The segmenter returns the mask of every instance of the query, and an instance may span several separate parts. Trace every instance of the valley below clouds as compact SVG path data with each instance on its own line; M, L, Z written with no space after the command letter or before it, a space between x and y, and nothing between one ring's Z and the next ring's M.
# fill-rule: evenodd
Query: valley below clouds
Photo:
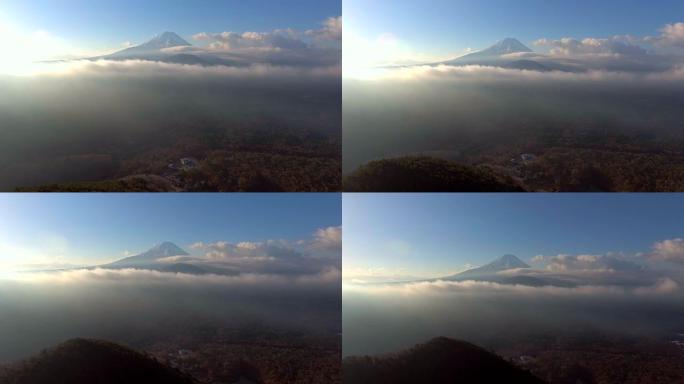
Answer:
M665 244L679 243L678 239L655 243L652 252L629 256L618 254L536 256L532 262L539 267L507 270L488 277L449 277L394 283L376 283L344 282L343 297L344 355L362 355L394 352L435 337L445 336L468 341L496 349L517 348L526 343L552 337L577 339L599 334L603 338L639 338L643 340L666 340L677 337L684 319L684 271L675 264L663 264L661 257ZM667 252L674 257L669 260L681 260L681 247L669 246Z
M569 72L540 72L470 65L461 67L445 66L394 69L372 81L345 79L345 111L344 132L345 170L350 171L362 163L376 158L440 150L466 151L468 147L489 138L493 147L497 144L496 134L503 137L545 130L550 134L564 131L577 132L613 132L625 134L637 131L653 135L675 134L682 117L678 107L683 97L684 72L680 67L661 72L647 73L617 72L597 69L579 73Z
M205 244L194 244L192 255L161 258L153 262L155 266L176 263L183 259L183 265L211 266L211 271L206 273L165 272L151 267L117 268L106 266L66 270L20 272L4 277L0 286L0 337L5 347L0 350L0 362L10 362L34 354L42 349L74 337L85 337L111 340L145 349L165 342L180 345L188 345L220 339L231 332L247 332L227 339L235 343L243 338L252 343L265 336L248 336L251 329L258 335L267 335L266 330L296 345L298 338L309 340L333 340L340 331L340 268L341 230L337 227L319 229L310 239L294 242L278 241Z
M336 189L334 173L340 161L341 69L340 34L329 28L341 27L340 19L330 18L330 27L307 31L245 33L240 45L198 47L186 45L128 54L127 50L111 55L82 59L34 63L30 73L22 75L0 75L0 116L3 139L0 145L0 189L32 188L69 183L115 180L138 175L152 175L166 179L166 190L237 190L241 189L318 190ZM181 158L195 158L199 175L190 181L167 167ZM320 168L319 178L300 176L300 186L288 181L302 167ZM218 185L218 172L230 173L230 185ZM250 178L268 185L250 186ZM259 162L252 157L263 154Z
M681 122L684 117L679 107L684 100L684 62L681 39L684 22L663 26L660 36L636 37L537 39L533 45L539 52L532 51L514 39L503 40L489 48L451 60L431 63L379 65L365 71L344 73L344 171L347 175L370 161L407 156L431 156L453 161L469 166L488 167L500 176L513 178L527 191L604 191L679 190L683 187L675 181L682 172ZM510 163L524 153L533 154L537 160L519 167ZM581 175L584 168L592 168L591 174L575 183L568 181L571 171ZM514 48L501 46L512 42L521 45L520 52L505 53Z

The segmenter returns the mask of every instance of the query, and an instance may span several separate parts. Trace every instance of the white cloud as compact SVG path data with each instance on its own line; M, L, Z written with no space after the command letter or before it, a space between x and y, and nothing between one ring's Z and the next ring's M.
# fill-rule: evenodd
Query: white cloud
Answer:
M321 23L322 27L314 30L300 31L292 29L278 29L268 32L240 32L228 31L217 33L200 32L194 35L193 40L209 43L209 49L228 51L248 51L252 50L275 51L303 51L316 47L320 43L325 43L324 46L329 47L328 43L341 41L342 35L342 17L330 17Z
M522 85L526 86L537 85L571 86L582 82L596 86L625 85L632 85L636 87L653 86L666 86L684 82L684 67L676 67L666 71L650 72L633 72L592 69L581 72L565 72L557 71L543 72L476 65L460 66L438 65L440 66L420 66L385 69L376 73L372 80L376 82L385 82L395 84L399 82L410 82L425 85L432 83L448 86L461 83L483 84L488 83L499 85Z
M557 56L599 55L614 55L637 56L647 55L647 51L640 46L632 43L635 40L628 36L615 36L610 38L587 38L580 40L572 38L564 38L556 40L546 39L539 39L533 43L537 46L546 47L550 48L550 54Z
M335 227L330 227L318 229L315 233L314 238L311 243L311 248L315 250L334 250L340 252L342 245L342 226L337 226Z
M231 276L212 274L199 275L136 269L121 269L117 270L96 268L97 269L82 269L66 271L25 273L13 275L13 280L31 284L57 284L70 285L93 284L103 285L112 284L119 284L123 282L139 285L194 285L243 286L268 287L280 286L333 284L340 279L341 274L339 269L328 268L316 274L297 276L289 276L274 274L247 273Z
M505 294L514 295L552 297L593 297L597 295L604 296L621 297L633 295L671 294L679 291L679 285L673 280L665 278L652 285L648 285L632 288L614 285L582 285L575 287L542 286L538 287L469 280L465 281L429 281L406 283L367 285L346 284L344 290L351 292L356 292L376 296L383 296L388 295L393 297L410 296L439 296L461 294L476 296L488 296L494 294L501 295Z
M684 23L679 22L665 25L660 31L662 33L658 36L652 36L640 37L628 35L619 35L606 38L591 38L577 39L568 37L555 40L542 38L534 42L535 45L549 48L552 55L564 56L595 55L599 54L608 55L633 56L641 56L649 54L655 54L656 52L648 52L645 46L660 48L684 48Z
M219 77L243 82L261 80L271 81L281 79L300 79L310 81L339 78L342 70L337 66L320 66L308 67L278 66L266 64L258 64L237 67L221 66L206 66L177 64L138 60L116 61L99 60L94 62L83 60L71 62L44 65L33 74L39 76L110 77L122 77L146 79L155 78L173 78L196 79Z
M678 22L679 23L668 24L661 29L661 35L656 37L648 37L644 40L648 42L663 47L669 47L684 48L684 23Z
M397 282L415 281L427 278L428 276L417 276L416 271L412 271L405 268L370 267L366 267L346 265L344 268L344 281L354 284L359 284Z
M295 241L276 240L254 241L246 241L234 243L223 241L211 243L194 243L191 248L204 254L194 259L184 258L183 262L194 262L237 271L244 273L261 273L295 275L308 275L321 273L332 268L339 269L341 262L342 232L340 227L327 227L316 230L310 239Z
M666 295L675 293L679 291L679 284L671 278L663 278L659 279L653 286L639 287L634 289L634 293L638 295Z
M305 43L297 37L297 33L290 29L286 29L269 32L245 32L241 33L235 32L225 32L212 34L203 32L192 36L195 40L209 42L209 48L217 50L227 50L234 51L248 49L287 50L301 50L307 47Z
M684 263L684 239L680 238L674 238L676 239L663 240L655 243L652 248L652 252L646 255L652 260L680 263Z
M601 272L612 273L626 271L639 271L644 268L618 255L591 255L585 254L575 255L559 254L561 255L549 256L537 255L531 261L538 263L543 263L548 271L557 272Z
M337 17L330 17L321 23L323 28L314 30L308 30L304 33L308 36L311 36L318 40L327 41L338 41L342 40L342 16Z

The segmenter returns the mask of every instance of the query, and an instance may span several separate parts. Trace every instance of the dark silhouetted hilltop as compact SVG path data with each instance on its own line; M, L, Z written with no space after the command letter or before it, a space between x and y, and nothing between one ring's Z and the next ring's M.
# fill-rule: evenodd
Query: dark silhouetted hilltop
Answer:
M545 382L530 373L508 362L497 355L475 345L466 342L440 337L397 354L378 357L348 357L343 360L343 384L402 384L431 383L435 384L446 383L501 383L540 384Z
M118 384L141 383L190 384L195 383L192 378L145 355L125 347L110 342L84 339L74 339L63 343L51 349L43 351L38 355L9 367L5 372L0 373L0 384Z
M351 192L491 192L520 192L524 191L512 178L495 173L492 169L484 167L474 167L463 165L443 159L428 157L414 157L410 156L372 161L362 166L344 178L344 190Z

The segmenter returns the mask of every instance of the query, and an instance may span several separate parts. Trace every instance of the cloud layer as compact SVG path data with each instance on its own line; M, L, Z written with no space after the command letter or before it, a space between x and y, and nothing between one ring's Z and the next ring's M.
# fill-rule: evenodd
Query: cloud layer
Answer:
M656 44L658 46L665 47L684 48L684 23L680 22L665 25L661 30L661 35L653 37L646 37L644 41Z
M647 255L650 259L657 261L663 261L677 263L684 263L684 239L677 238L675 239L663 240L654 244L652 252Z
M132 60L123 62L105 61L84 61L49 65L36 75L27 77L0 76L0 118L4 140L0 141L0 190L77 180L96 180L115 176L114 152L141 153L149 149L149 145L170 146L183 137L198 140L212 130L219 134L227 130L255 126L261 129L277 126L284 132L293 129L318 135L340 137L341 89L339 64L312 67L259 64L238 67L187 65ZM71 163L66 167L57 166L64 162Z
M0 337L3 341L3 347L0 351L0 363L12 361L36 353L42 349L74 337L100 338L141 347L151 342L177 341L184 337L192 337L210 332L236 332L243 329L270 329L316 335L322 333L339 332L341 303L339 287L339 271L332 270L315 275L293 276L254 274L243 274L239 276L175 274L133 269L117 270L92 269L45 273L27 273L11 279L0 280L0 306L1 318Z
M280 240L253 242L195 244L192 256L172 256L157 261L173 263L179 262L216 267L218 272L200 275L139 269L111 269L95 268L45 272L31 272L19 273L0 279L0 337L5 348L0 348L0 363L35 353L41 349L73 337L102 338L135 345L203 335L212 330L218 334L243 330L272 329L306 335L334 335L340 332L341 293L340 289L341 227L327 227L315 231L309 239L291 242ZM233 268L234 274L222 273Z
M564 38L556 40L540 39L533 43L537 46L550 48L550 55L569 56L595 54L637 55L645 55L648 53L646 49L631 42L629 37L619 36L609 38L587 38L580 40L572 38Z
M479 147L485 151L512 140L521 140L523 135L566 134L582 135L608 131L617 135L636 132L661 137L677 136L684 114L678 106L679 101L684 100L684 67L673 66L671 60L650 59L618 60L611 55L595 55L591 59L579 61L575 58L564 61L570 70L545 72L481 66L421 66L379 70L370 81L346 78L344 82L343 156L345 172L350 172L361 164L374 159L427 152L452 152L457 161L461 151Z
M211 49L221 51L239 51L251 49L282 50L304 50L310 48L317 48L321 43L328 42L341 42L342 38L342 21L341 17L332 17L325 20L320 29L309 30L302 32L291 29L279 29L269 32L235 32L229 31L218 33L212 33L202 32L194 35L193 39L197 41L208 42Z
M441 281L406 284L371 285L346 285L343 291L343 355L361 355L393 352L438 336L448 336L485 345L515 341L523 342L531 338L562 334L578 335L588 331L610 336L640 336L661 338L671 336L684 319L683 299L680 283L671 278L661 278L648 285L633 287L606 285L589 285L574 287L535 287L472 281L452 282Z
M671 337L684 319L684 270L678 264L683 242L681 238L655 242L652 252L627 255L621 253L538 256L530 261L541 268L501 271L498 277L519 278L508 283L472 280L453 281L436 279L399 283L370 283L344 282L343 289L344 355L354 355L393 352L437 336L448 336L471 341L483 345L523 342L532 338L563 334L567 335L598 334L611 336ZM534 286L514 282L536 282Z
M562 254L554 256L545 256L541 255L533 257L532 261L537 262L546 263L546 270L557 272L574 272L601 271L610 273L619 272L639 272L645 269L644 267L624 258L619 255L568 255Z
M270 240L258 242L243 242L233 243L222 241L211 243L195 243L190 247L197 252L201 252L203 256L175 257L158 260L164 262L180 262L211 267L243 274L247 273L287 275L301 276L322 274L340 277L341 259L341 227L328 227L319 229L313 234L311 239L292 242L280 240Z
M534 45L545 50L547 54L528 54L528 56L545 64L550 64L555 68L579 71L591 69L627 72L658 72L674 70L682 67L684 63L684 23L675 23L664 25L659 36L650 36L640 37L629 35L619 35L608 37L594 37L580 38L566 37L559 39L552 39L542 38L535 41Z
M253 63L267 63L275 65L314 66L341 66L342 17L330 17L321 23L321 28L303 31L291 29L279 29L268 32L241 32L227 31L215 33L209 32L201 32L194 35L193 40L205 44L208 48L186 47L174 48L175 52L209 53L238 63L242 62Z

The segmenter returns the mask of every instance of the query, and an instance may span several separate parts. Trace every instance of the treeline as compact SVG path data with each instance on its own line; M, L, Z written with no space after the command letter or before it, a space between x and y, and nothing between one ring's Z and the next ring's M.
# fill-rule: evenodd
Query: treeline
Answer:
M111 160L108 165L106 180L99 180L95 172L78 173L92 167L86 163L70 163L70 177L64 179L59 175L52 179L65 181L46 185L18 188L22 191L121 191L129 192L150 191L219 191L223 192L336 191L341 190L341 141L339 133L323 132L314 132L310 129L290 127L282 124L267 121L258 123L236 125L219 129L209 128L189 132L186 128L179 132L169 131L157 142L152 138L127 150L108 156ZM197 166L190 169L175 170L168 166L188 157L197 159Z
M344 178L344 190L350 192L448 192L452 191L463 192L521 192L525 190L511 178L504 175L498 174L488 167L472 167L441 159L426 157L414 157L411 156L373 161L360 167L355 171Z

